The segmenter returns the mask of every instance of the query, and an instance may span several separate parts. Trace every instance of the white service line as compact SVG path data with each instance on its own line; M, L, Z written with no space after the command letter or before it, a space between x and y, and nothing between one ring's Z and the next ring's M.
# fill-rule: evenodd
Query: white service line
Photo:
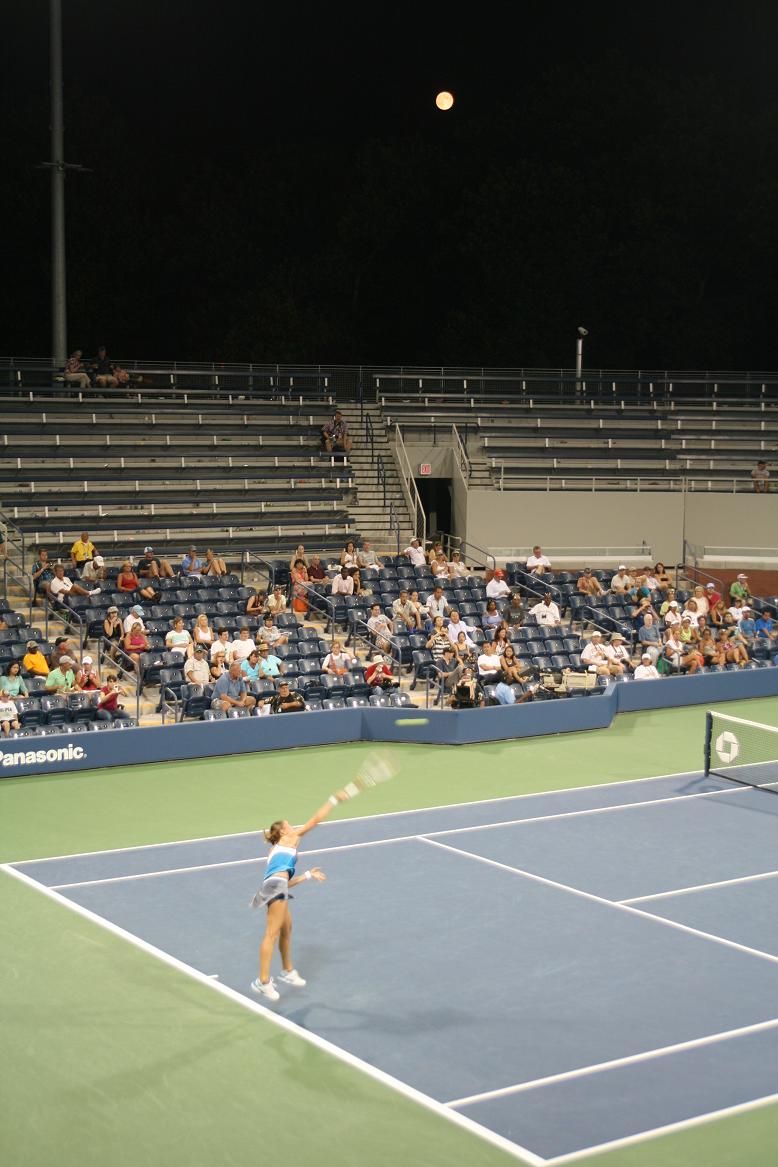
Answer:
M528 879L611 908L617 911L627 912L666 926L713 942L726 947L778 964L778 956L724 938L616 901L609 900L597 895L507 864L466 851L438 841L428 836L417 836L420 842L449 851L453 853L524 877Z
M778 1101L778 1093L769 1095L661 1126L592 1146L546 1160L547 1167L556 1167L583 1159L600 1152L607 1152L651 1140L660 1136L699 1126L725 1118L755 1110Z
M758 1032L778 1028L778 1017L769 1020L730 1030L716 1033L591 1065L503 1087L448 1101L446 1105L457 1108L524 1092L651 1060Z
M471 825L426 832L423 837L430 839L479 831L534 824L551 821L603 814L695 799L708 798L723 794L734 795L745 793L750 787L739 786L735 788L654 799L538 816L500 821L495 823ZM125 875L51 885L55 890L136 880L167 875L244 865L264 861L262 856L246 858ZM422 837L417 834L404 835L313 849L305 849L301 854L305 856L319 855L409 841ZM29 866L22 862L21 866Z
M622 904L628 905L679 896L706 890L713 889L745 883L754 882L778 876L778 870L755 874L676 889L618 901Z
M139 949L248 1010L347 1064L439 1116L533 1167L545 1167L545 1160L541 1157L451 1109L436 1100L314 1033L298 1026L290 1020L242 994L86 908L65 897L8 864L0 864L0 870Z

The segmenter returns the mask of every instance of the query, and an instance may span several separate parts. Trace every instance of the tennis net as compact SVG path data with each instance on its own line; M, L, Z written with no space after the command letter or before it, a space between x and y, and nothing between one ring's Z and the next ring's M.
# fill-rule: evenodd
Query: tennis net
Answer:
M705 774L715 774L749 786L767 788L778 794L778 728L708 710L706 717L705 756Z

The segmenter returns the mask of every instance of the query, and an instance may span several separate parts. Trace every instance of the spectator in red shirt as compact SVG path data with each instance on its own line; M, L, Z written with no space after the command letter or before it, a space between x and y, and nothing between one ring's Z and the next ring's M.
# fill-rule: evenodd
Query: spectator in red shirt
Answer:
M154 588L147 584L142 586L140 581L129 561L125 561L122 565L120 572L117 578L117 590L124 592L134 592L139 591L141 596L147 600L154 600L157 594Z
M391 669L387 664L383 655L377 653L365 670L365 683L376 688L389 689L399 686L399 680L393 676Z

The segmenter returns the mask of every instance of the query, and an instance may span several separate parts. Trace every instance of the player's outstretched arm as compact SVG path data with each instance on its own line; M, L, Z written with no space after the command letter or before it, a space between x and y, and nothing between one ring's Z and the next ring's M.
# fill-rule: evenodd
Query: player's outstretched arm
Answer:
M289 882L289 888L293 887L303 882L310 880L314 880L320 882L326 881L326 876L320 869L315 867L299 875L292 878Z
M346 801L348 796L345 791L341 790L333 794L323 806L302 826L298 828L296 832L299 837L303 836L324 820L330 813L334 807L340 802Z

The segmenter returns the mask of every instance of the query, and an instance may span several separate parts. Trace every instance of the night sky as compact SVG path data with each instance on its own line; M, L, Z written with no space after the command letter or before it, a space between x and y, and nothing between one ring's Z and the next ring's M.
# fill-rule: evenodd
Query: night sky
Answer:
M577 324L588 327L586 365L605 368L774 369L778 290L778 9L776 3L627 5L593 2L568 15L562 5L329 4L185 0L64 0L66 158L92 170L67 178L69 345L92 353L99 342L122 358L570 367ZM6 13L2 83L3 176L0 191L6 256L0 353L41 357L49 352L49 175L35 166L48 158L48 3L26 0ZM438 89L452 90L457 104L446 114L433 107Z

